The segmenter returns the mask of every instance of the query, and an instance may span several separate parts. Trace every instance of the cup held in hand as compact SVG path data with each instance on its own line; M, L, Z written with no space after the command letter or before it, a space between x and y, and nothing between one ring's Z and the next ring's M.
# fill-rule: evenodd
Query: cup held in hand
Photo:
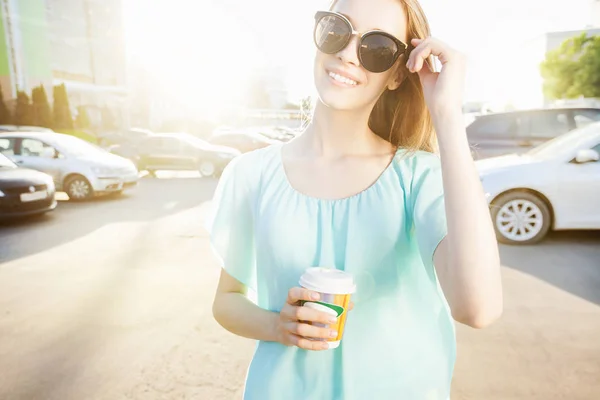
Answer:
M304 301L303 305L331 315L337 317L337 322L328 325L317 323L312 323L312 325L323 327L327 327L333 330L337 331L337 336L327 340L330 349L337 348L343 336L347 315L351 295L356 291L356 286L352 274L336 269L320 267L313 267L307 269L300 279L300 285L307 289L321 293L320 301Z

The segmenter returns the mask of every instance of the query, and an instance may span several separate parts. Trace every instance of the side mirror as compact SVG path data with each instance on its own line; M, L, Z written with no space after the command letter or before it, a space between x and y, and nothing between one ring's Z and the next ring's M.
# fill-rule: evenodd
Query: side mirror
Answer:
M41 157L46 158L51 158L49 159L57 158L58 154L54 148L50 147L44 147L41 152Z
M600 156L598 152L592 149L582 149L577 152L575 159L577 163L581 163L596 162L600 160Z

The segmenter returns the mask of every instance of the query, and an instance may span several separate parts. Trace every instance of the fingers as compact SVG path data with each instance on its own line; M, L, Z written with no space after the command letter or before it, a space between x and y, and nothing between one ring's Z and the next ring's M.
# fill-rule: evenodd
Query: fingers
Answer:
M325 328L298 322L288 322L285 327L288 332L293 334L304 338L323 339L330 339L334 338L338 336L338 332L334 330L329 328Z
M287 303L293 305L300 301L309 301L313 300L314 301L319 300L320 296L319 293L311 291L307 289L299 287L292 287L288 292Z
M454 55L456 52L446 44L432 37L429 37L425 39L412 39L411 42L415 47L410 54L407 63L407 68L412 72L419 72L423 67L426 62L431 72L435 72L434 66L430 64L430 56L437 56L443 66L445 64L452 58L456 58Z
M297 340L296 346L303 349L317 351L326 350L330 347L326 341L311 340L304 338L296 336Z
M433 72L432 66L429 63L430 56L433 55L433 47L430 42L420 40L420 42L411 53L408 60L406 65L410 72L418 72L422 69L425 62L427 62L428 69ZM412 42L416 44L416 41Z
M289 339L290 345L291 345L307 350L317 351L326 350L329 348L328 342L321 340L313 340L301 337L301 336L290 334Z
M315 322L325 324L332 324L337 322L337 317L305 306L293 306L288 304L280 311L280 315L285 319L289 321L304 321Z

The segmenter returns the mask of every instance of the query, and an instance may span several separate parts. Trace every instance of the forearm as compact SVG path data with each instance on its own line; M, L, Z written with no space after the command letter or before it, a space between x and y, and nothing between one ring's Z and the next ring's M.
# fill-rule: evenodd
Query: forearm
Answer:
M277 341L277 322L279 317L278 313L265 310L252 303L243 293L218 293L213 304L213 316L222 327L231 332L237 335L255 340L268 341Z
M502 294L500 274L500 262L497 243L487 203L477 170L473 162L461 114L454 113L440 120L436 127L440 148L448 232L445 256L446 260L441 261L442 265L440 279L444 285L450 305L457 314L468 319L495 319L502 309Z

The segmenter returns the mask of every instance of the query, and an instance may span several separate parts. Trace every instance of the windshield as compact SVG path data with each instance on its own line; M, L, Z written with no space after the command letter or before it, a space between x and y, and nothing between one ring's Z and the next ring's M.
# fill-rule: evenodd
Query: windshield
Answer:
M0 168L17 168L16 164L15 164L7 157L4 154L0 153Z
M82 156L102 154L106 154L107 152L100 148L92 144L81 139L65 135L61 139L59 143L62 152L64 152L74 156Z
M564 153L568 153L577 148L583 143L587 141L594 136L600 136L600 124L592 124L583 128L577 129L559 136L540 145L527 152L526 155L533 156L537 158L552 158Z

